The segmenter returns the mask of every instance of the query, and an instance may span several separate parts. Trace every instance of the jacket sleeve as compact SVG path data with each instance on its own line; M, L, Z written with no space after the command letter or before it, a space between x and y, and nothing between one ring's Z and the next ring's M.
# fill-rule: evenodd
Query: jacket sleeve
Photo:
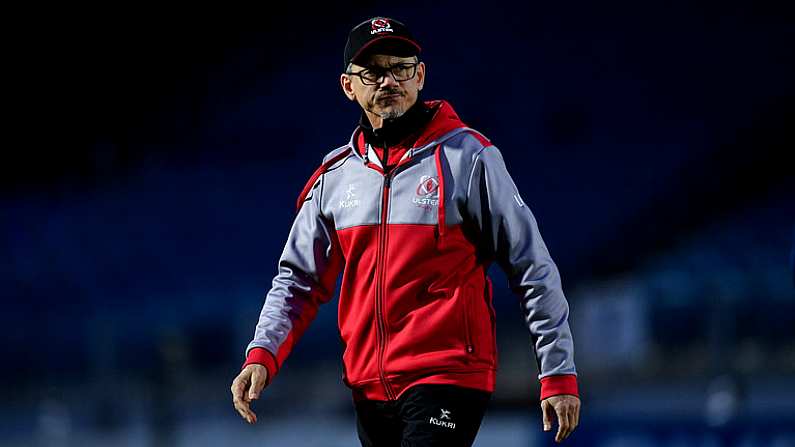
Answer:
M559 273L540 234L535 218L521 197L506 167L500 152L495 146L487 146L476 155L467 188L467 213L473 221L480 239L479 248L488 257L495 260L506 273L512 291L518 295L525 322L529 330L538 366L541 385L541 399L560 394L578 395L576 372L573 356L573 340L568 321L569 310L567 301L563 293Z
M319 305L329 301L333 294L343 262L335 229L333 223L321 214L320 204L323 176L317 181L299 208L278 263L278 271L266 296L252 340L247 346L245 366L255 363L264 365L268 371L268 385L275 376L292 349L316 315Z

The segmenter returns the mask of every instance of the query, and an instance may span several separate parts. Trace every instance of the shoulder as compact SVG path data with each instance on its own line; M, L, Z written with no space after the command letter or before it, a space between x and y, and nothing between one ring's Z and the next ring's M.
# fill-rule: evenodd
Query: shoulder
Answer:
M337 148L331 151L324 156L322 162L308 179L297 200L297 209L300 209L301 205L304 201L309 200L313 197L312 191L320 185L323 174L343 164L345 160L354 155L352 149L348 144Z
M326 165L330 163L334 163L334 160L339 161L348 158L348 156L353 156L351 145L347 144L336 148L332 150L325 155L322 160L321 165Z
M465 128L444 142L448 150L460 151L471 155L476 154L485 148L493 146L493 143L482 133L474 129L469 128Z
M494 147L493 143L484 135L479 131L469 128L463 128L460 132L455 134L444 142L445 154L451 164L456 164L460 165L461 169L466 172L470 171L477 158L485 149Z

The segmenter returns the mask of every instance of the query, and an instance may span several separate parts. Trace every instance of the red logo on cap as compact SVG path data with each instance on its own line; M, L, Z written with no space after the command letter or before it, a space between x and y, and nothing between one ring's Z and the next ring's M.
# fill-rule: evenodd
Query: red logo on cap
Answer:
M379 18L372 20L371 25L372 30L370 34L375 34L385 32L393 32L389 19L383 18Z

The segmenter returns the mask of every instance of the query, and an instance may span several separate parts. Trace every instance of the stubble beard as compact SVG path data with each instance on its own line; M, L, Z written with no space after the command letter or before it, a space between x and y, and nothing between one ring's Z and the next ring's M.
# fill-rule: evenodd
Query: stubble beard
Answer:
M379 108L374 105L372 105L366 110L370 113L379 117L384 121L388 120L392 120L398 118L403 115L405 111L403 107L397 107L393 105L388 109Z
M379 116L383 120L392 120L398 118L404 114L406 110L403 104L398 104L394 103L390 105L385 107L379 107L377 103L371 104L371 106L369 111L373 114Z
M391 90L387 91L384 91L384 94L396 94L400 95L399 100L392 102L385 106L380 106L380 101L374 100L370 105L370 113L378 116L383 120L392 120L400 117L406 112L406 108L404 106L403 101L405 101L405 94L398 90Z
M404 114L404 110L400 109L392 109L394 110L385 111L381 111L383 112L377 114L383 119L381 120L390 120L398 118Z

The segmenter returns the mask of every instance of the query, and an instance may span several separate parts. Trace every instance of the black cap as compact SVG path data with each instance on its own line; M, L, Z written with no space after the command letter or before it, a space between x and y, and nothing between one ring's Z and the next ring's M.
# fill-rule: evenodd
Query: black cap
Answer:
M386 54L401 57L408 57L418 55L422 49L404 24L396 20L385 17L373 17L354 27L349 33L344 52L344 71L349 63L357 61L366 54Z

